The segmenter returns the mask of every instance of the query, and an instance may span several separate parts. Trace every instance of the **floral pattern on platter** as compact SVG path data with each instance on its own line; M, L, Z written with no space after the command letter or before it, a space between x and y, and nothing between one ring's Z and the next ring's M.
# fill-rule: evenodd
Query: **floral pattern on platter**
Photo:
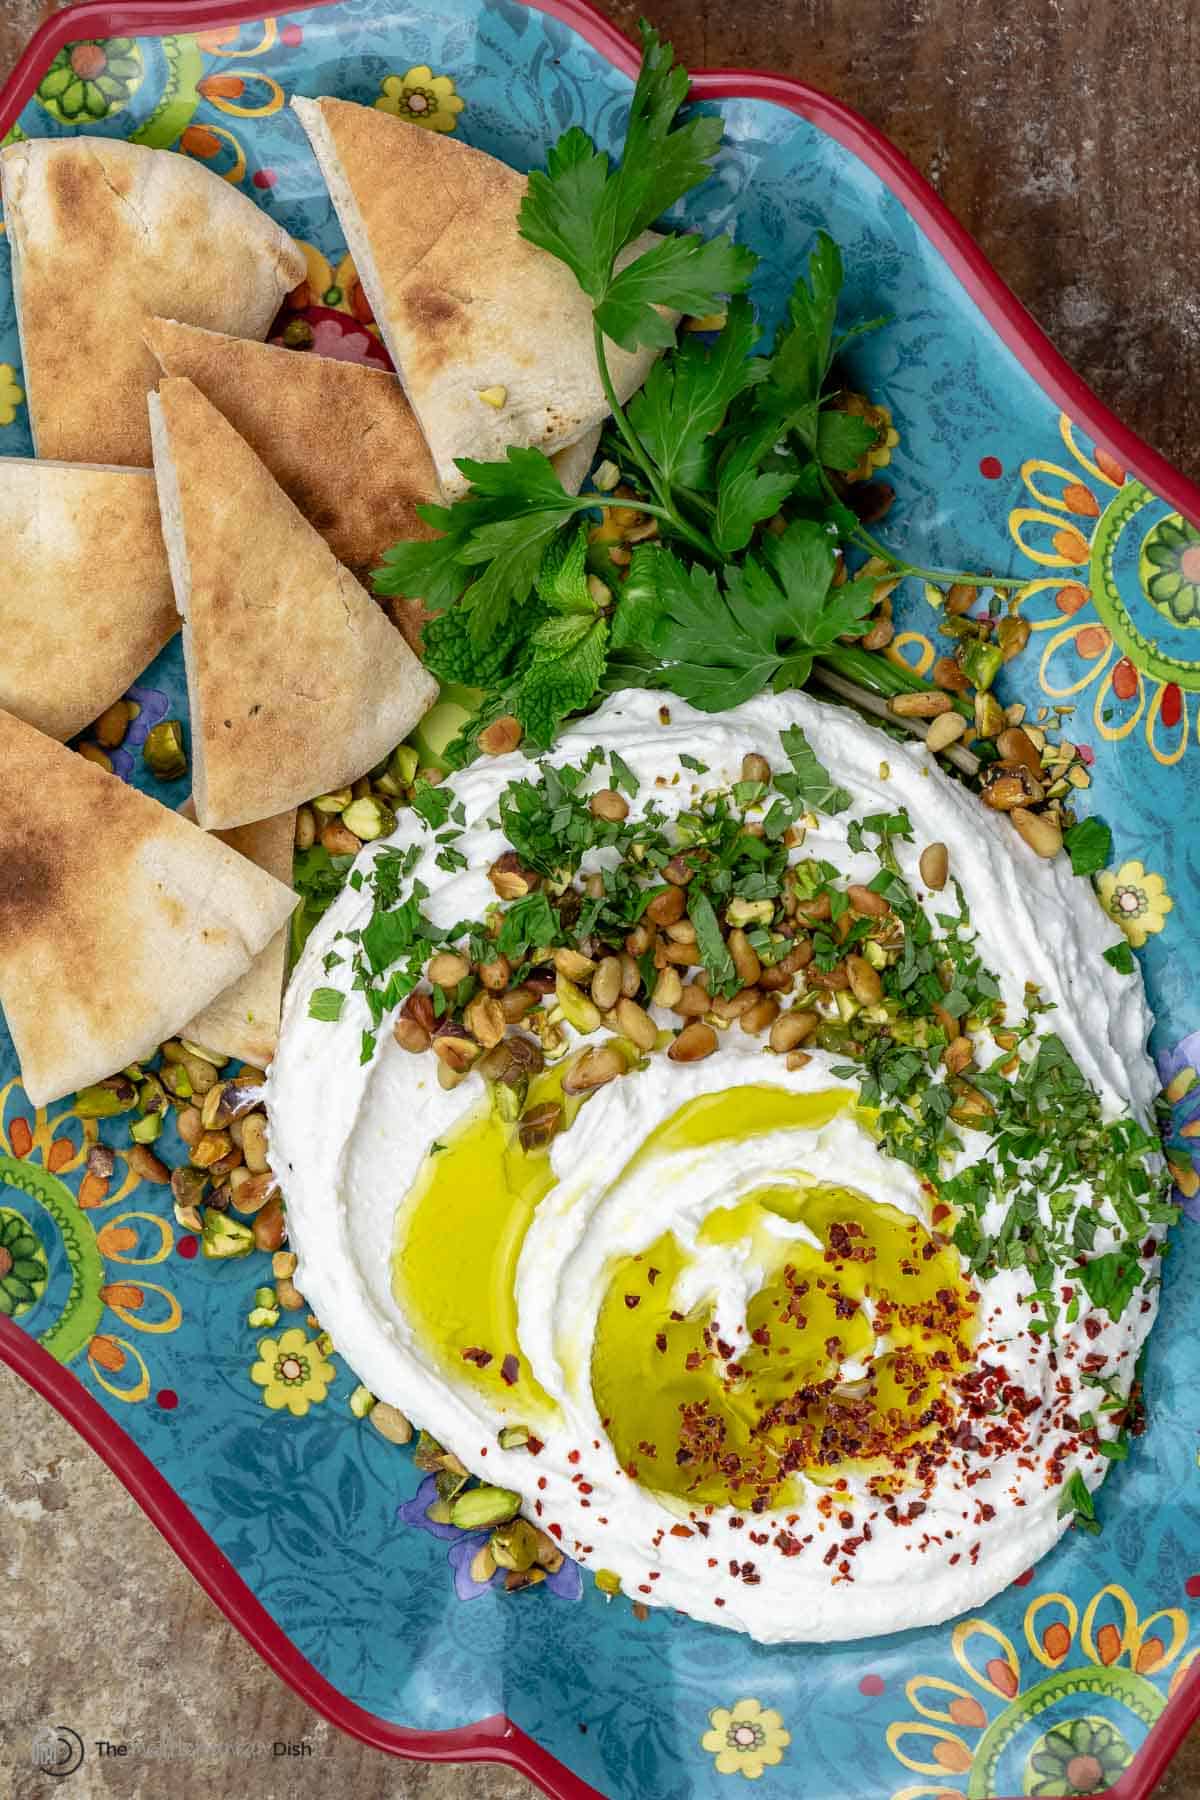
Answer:
M1058 423L1070 464L1032 457L1020 467L1026 502L1009 511L1009 532L1020 553L1049 573L1032 578L1021 591L1021 613L1030 623L1039 652L1037 679L1050 703L1090 704L1090 727L1103 742L1122 745L1138 734L1156 764L1168 768L1183 758L1199 730L1189 695L1200 689L1200 647L1188 637L1188 628L1200 621L1200 538L1100 447L1088 450L1065 414Z
M257 1359L250 1369L251 1380L261 1388L264 1405L274 1411L286 1410L292 1417L304 1417L311 1405L323 1402L338 1371L323 1352L319 1343L300 1328L288 1328L276 1338L266 1337L259 1340Z
M454 1590L459 1600L472 1600L480 1597L490 1589L505 1589L506 1571L498 1568L487 1580L481 1580L472 1572L476 1557L489 1541L489 1531L468 1530L429 1518L429 1508L439 1498L436 1477L427 1476L412 1497L397 1509L396 1518L402 1524L415 1527L448 1544L447 1557L454 1579ZM542 1585L557 1598L575 1601L582 1599L583 1583L580 1568L570 1557L565 1557L558 1571L546 1574Z
M1200 1647L1189 1647L1190 1621L1185 1610L1172 1606L1142 1617L1125 1587L1111 1583L1094 1592L1083 1610L1064 1592L1043 1592L1026 1605L1021 1623L1024 1645L983 1618L968 1618L951 1628L951 1651L964 1681L916 1673L903 1690L914 1715L893 1721L885 1731L889 1750L906 1769L934 1780L935 1785L907 1785L895 1791L891 1799L986 1800L992 1795L1077 1796L1105 1793L1128 1762L1199 1654Z
M1119 925L1134 948L1143 948L1149 935L1161 932L1175 904L1166 890L1162 877L1145 869L1140 861L1132 858L1115 870L1102 871L1096 878L1096 887L1102 905L1111 918Z
M1163 1085L1164 1100L1170 1109L1169 1121L1163 1128L1168 1162L1175 1180L1175 1199L1188 1217L1200 1221L1200 1032L1190 1034L1158 1058L1158 1072Z
M443 133L454 132L466 101L456 93L453 79L445 75L435 75L428 66L418 65L411 68L403 75L387 75L381 83L379 95L373 103L376 107L408 122Z
M129 102L143 80L144 66L140 49L133 38L86 39L67 45L60 51L37 87L37 98L51 115L70 125L105 119L121 111Z
M701 1738L701 1748L713 1755L716 1770L721 1775L736 1774L752 1780L760 1778L766 1768L780 1763L792 1738L778 1711L763 1707L756 1698L742 1698L728 1708L718 1707L709 1712L709 1728Z
M17 382L15 369L8 363L0 363L0 427L12 425L17 417L18 410L25 398L24 388Z

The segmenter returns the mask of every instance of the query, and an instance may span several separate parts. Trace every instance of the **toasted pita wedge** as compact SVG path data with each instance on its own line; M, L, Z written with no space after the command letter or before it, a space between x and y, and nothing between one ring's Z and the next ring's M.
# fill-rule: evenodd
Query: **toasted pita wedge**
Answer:
M0 998L20 1063L23 1086L34 1105L44 1105L145 1057L242 973L285 923L297 901L294 892L176 814L8 713L0 713Z
M338 100L294 98L292 102L311 141L374 315L432 452L445 493L458 495L465 485L454 458L499 459L509 446L536 446L549 453L573 444L609 413L595 364L590 303L565 265L518 236L517 219L526 179L503 163L450 137L408 124L374 108ZM631 354L610 343L608 353L614 384L622 400L640 386L657 353L643 348ZM630 254L655 241L648 235Z
M289 931L284 925L258 955L245 973L181 1029L179 1035L230 1057L263 1068L272 1058L276 1049ZM280 881L291 885L295 828L295 810L267 820L214 834L221 842ZM194 819L194 807L189 799L179 810L184 817Z
M168 378L150 399L155 461L163 528L183 630L193 741L193 796L199 821L208 829L225 829L284 812L312 794L336 788L362 775L402 739L437 697L438 686L358 582L336 559L242 438L188 379Z
M442 500L430 453L398 381L384 369L238 339L163 319L152 319L143 327L144 338L166 375L188 377L250 445L300 512L321 534L337 558L365 580L386 549L400 541L434 535L416 514L416 504Z
M247 198L187 155L150 150L114 137L22 140L0 153L0 169L31 426L40 457L148 467L152 459L144 396L157 379L157 367L140 334L144 318L178 311L189 322L261 339L285 296L306 274L305 260L288 235Z
M178 628L153 476L148 470L104 468L4 457L0 468L0 706L59 740L72 736L112 704L139 675Z

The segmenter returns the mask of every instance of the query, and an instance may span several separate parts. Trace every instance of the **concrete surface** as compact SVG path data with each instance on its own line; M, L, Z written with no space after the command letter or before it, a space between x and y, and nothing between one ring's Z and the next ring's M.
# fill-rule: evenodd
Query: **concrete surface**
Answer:
M1159 0L1132 9L1110 0L829 0L644 0L690 63L785 68L846 99L882 127L927 173L1072 362L1119 413L1188 472L1200 475L1200 294L1200 187L1194 95L1200 60L1200 13L1189 0ZM0 1776L11 1800L45 1800L48 1794L166 1800L253 1795L255 1800L324 1800L334 1792L358 1800L520 1800L535 1790L503 1769L403 1764L335 1734L273 1677L195 1585L117 1482L51 1409L0 1368L0 1561L6 1584L0 1612ZM210 1760L164 1763L94 1757L65 1784L33 1772L28 1757L34 1727L62 1720L88 1741L174 1738L219 1747ZM0 78L6 73L42 14L38 0L0 0ZM1194 1800L1200 1793L1200 1737L1191 1739L1155 1800ZM220 1753L221 1744L308 1744L312 1755L248 1764ZM629 31L644 1L604 0L601 7ZM795 1772L781 1790L798 1796L803 1782Z

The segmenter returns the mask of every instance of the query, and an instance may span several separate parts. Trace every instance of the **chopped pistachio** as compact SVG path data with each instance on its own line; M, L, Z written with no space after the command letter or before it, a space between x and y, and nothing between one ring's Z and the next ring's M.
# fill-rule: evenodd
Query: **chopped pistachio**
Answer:
M959 658L963 672L980 692L990 689L1004 659L1003 652L999 646L977 639L964 639L960 647Z
M76 1097L75 1111L81 1119L97 1119L116 1116L133 1108L137 1102L137 1091L132 1082L121 1076L115 1076L80 1090Z
M194 1234L200 1234L203 1228L204 1216L200 1209L194 1204L186 1204L176 1201L173 1207L174 1216L181 1228Z
M592 478L592 484L597 491L604 493L610 492L618 485L620 478L620 472L618 466L610 460L604 459L596 470Z
M177 1100L188 1101L193 1097L193 1087L187 1068L181 1063L164 1063L160 1071L159 1078L164 1088Z
M528 1442L531 1434L528 1427L522 1424L518 1424L503 1427L498 1434L498 1442L501 1449L508 1450L524 1447Z
M370 841L389 834L396 828L396 813L372 795L351 802L342 815L343 824L363 841Z
M534 1527L525 1519L517 1517L497 1527L492 1533L490 1543L495 1561L499 1567L520 1572L532 1567L536 1559L538 1547L537 1534Z
M161 1133L162 1127L161 1115L155 1112L147 1114L133 1123L130 1128L131 1137L136 1143L149 1144L157 1140Z
M178 779L186 775L188 766L184 746L182 721L178 720L164 720L150 729L143 747L143 758L150 773L160 780L168 781Z
M387 1440L399 1445L407 1444L413 1436L413 1428L407 1418L395 1407L385 1402L376 1402L368 1411L372 1423Z
M348 1403L353 1416L359 1419L365 1418L376 1405L376 1398L364 1385L359 1384L350 1395Z
M278 1324L281 1315L278 1307L270 1306L256 1306L248 1313L248 1324L254 1330L271 1328Z
M450 1522L459 1528L471 1530L483 1529L502 1524L515 1517L519 1510L521 1502L519 1493L492 1486L481 1486L460 1494L450 1507Z
M489 1583L497 1572L497 1563L490 1543L485 1543L476 1553L470 1564L470 1574L472 1579L481 1585Z
M315 797L311 803L318 812L330 815L340 815L351 803L353 797L351 788L347 787Z
M210 1259L225 1259L247 1255L254 1247L254 1236L250 1228L220 1212L210 1209L205 1212L202 1234L202 1253Z

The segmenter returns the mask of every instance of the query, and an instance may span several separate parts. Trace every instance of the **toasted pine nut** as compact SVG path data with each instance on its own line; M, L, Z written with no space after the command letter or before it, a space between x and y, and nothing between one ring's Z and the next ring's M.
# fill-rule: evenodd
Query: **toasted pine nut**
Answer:
M686 908L686 898L681 888L677 886L668 886L653 897L646 907L644 918L655 926L666 927L682 919Z
M650 1015L632 999L622 997L616 1004L616 1018L621 1032L633 1042L640 1050L649 1051L653 1049L657 1038L657 1030Z
M780 1053L790 1052L809 1039L819 1024L819 1014L803 1010L792 1010L779 1016L771 1027L769 1042L771 1050Z
M863 956L852 954L845 961L851 990L855 998L864 1006L877 1005L882 998L882 987L879 974Z
M621 992L627 998L635 998L641 985L641 974L636 960L627 952L622 952L619 959L621 968Z
M742 928L736 928L729 933L727 941L729 951L739 978L745 987L753 986L757 982L762 970L761 960Z
M601 959L596 968L591 984L591 999L603 1013L615 1006L621 994L622 970L620 959L611 955Z
M780 1003L776 995L767 994L759 998L753 1006L743 1012L739 1020L740 1029L748 1035L756 1035L772 1025L779 1015Z
M759 783L765 786L770 784L772 776L771 766L764 757L755 753L748 753L743 759L741 769L741 780Z
M665 967L660 971L652 996L653 1004L667 1010L675 1010L683 988L682 978L674 967Z
M467 958L456 953L442 952L434 956L428 964L426 972L431 983L446 989L455 987L471 973L471 964Z
M938 840L926 846L919 859L919 871L923 882L932 892L940 892L945 886L949 872L949 855L947 846Z
M501 993L506 989L511 976L511 966L507 957L500 955L494 959L479 965L478 974L482 986L492 992Z
M621 822L627 818L629 811L629 805L626 799L614 789L603 789L593 795L589 802L589 810L593 816L608 822Z
M1045 815L1031 812L1018 806L1011 811L1010 816L1014 826L1027 844L1040 856L1049 859L1061 852L1063 840L1061 830L1056 822Z
M939 690L931 690L923 692L904 693L894 696L889 702L889 708L896 717L932 719L952 709L953 703L949 694Z
M709 1011L712 1005L712 998L698 981L683 986L678 998L669 1009L682 1016L694 1018L701 1016Z
M973 1046L970 1038L959 1034L948 1044L943 1052L942 1059L949 1075L959 1075L973 1061Z
M968 723L961 714L954 710L943 714L931 722L926 737L926 748L937 754L964 736Z
M682 1063L689 1063L704 1059L713 1053L717 1047L717 1035L714 1029L701 1019L694 1019L684 1026L670 1047L667 1055L671 1060Z
M846 892L852 911L861 916L882 918L888 915L891 909L885 897L864 884L854 883L848 885Z

